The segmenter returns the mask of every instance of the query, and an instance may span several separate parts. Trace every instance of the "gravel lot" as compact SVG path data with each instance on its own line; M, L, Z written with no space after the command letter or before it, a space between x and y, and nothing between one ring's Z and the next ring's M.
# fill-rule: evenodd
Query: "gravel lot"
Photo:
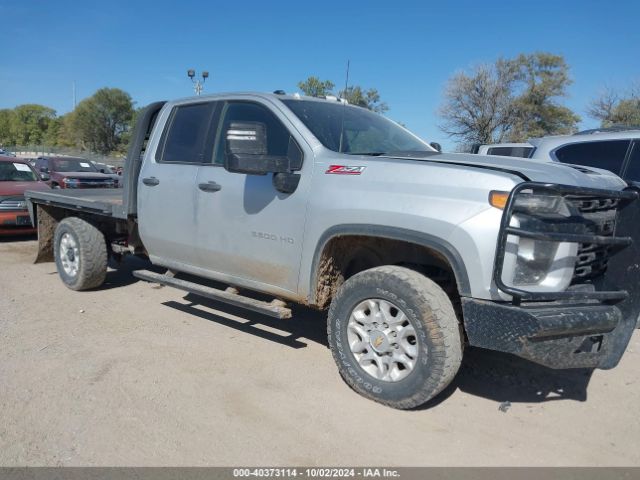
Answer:
M293 320L277 321L227 306L205 302L179 291L136 281L129 272L145 265L133 262L108 275L108 284L98 291L78 293L67 290L58 279L54 264L32 265L36 244L32 238L0 240L0 465L127 465L260 465L640 465L640 365L640 331L636 333L620 365L613 371L554 371L505 355L468 348L464 364L454 384L425 409L407 412L395 411L359 397L340 379L326 344L324 316L310 310L296 309Z

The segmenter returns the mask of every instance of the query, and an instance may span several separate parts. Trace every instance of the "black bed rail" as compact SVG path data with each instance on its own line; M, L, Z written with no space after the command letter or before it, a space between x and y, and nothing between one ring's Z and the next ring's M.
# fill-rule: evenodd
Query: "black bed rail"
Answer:
M624 290L602 291L578 289L556 292L536 292L506 285L502 279L508 236L510 235L546 241L598 245L604 245L608 247L611 253L631 245L633 241L631 237L615 236L615 228L611 236L585 233L569 233L559 232L550 225L549 231L541 230L531 230L509 226L516 207L516 198L524 191L529 191L534 194L549 194L562 196L570 201L600 199L616 199L616 215L622 209L638 198L638 192L631 190L618 191L578 187L549 183L529 182L524 182L517 185L512 191L507 200L501 222L497 243L497 247L493 273L493 280L499 290L511 296L513 305L519 305L522 301L595 300L612 303L626 299L629 294ZM535 225L539 226L545 222L539 222Z

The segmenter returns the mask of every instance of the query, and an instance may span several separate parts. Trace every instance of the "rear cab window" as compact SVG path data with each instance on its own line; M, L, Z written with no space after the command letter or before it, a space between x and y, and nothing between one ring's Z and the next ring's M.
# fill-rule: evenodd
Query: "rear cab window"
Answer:
M555 152L555 156L557 160L563 163L580 165L608 170L619 175L622 173L622 169L627 152L630 145L630 140L609 140L605 141L597 141L576 143L559 147Z

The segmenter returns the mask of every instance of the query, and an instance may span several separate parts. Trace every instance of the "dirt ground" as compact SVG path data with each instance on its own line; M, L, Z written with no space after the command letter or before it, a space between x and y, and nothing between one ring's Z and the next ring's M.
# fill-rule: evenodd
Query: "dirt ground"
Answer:
M108 282L101 290L79 293L67 290L58 279L54 264L30 264L35 252L34 239L0 240L0 465L94 465L107 466L214 465L219 466L266 465L541 465L640 465L640 330L636 334L620 365L612 371L552 371L506 355L468 348L464 364L454 383L425 409L406 412L392 410L357 396L339 377L326 343L324 317L314 311L297 309L292 320L279 321L226 306L205 302L176 290L134 280L130 270L147 266L133 261L122 270L109 272Z

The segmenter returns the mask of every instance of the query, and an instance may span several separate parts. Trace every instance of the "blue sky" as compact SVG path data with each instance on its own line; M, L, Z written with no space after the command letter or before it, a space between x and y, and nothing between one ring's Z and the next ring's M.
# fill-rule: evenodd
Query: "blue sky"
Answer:
M139 107L157 99L170 99L193 94L186 72L189 67L212 73L204 92L249 90L294 92L298 81L312 75L343 85L347 59L351 61L350 83L377 88L390 107L388 117L402 122L425 139L453 146L438 129L437 111L445 82L454 72L504 56L513 56L523 52L548 51L566 56L574 82L565 103L583 116L583 127L596 126L585 114L586 104L605 86L623 89L640 79L640 1L630 0L604 2L563 0L527 2L493 0L479 1L343 1L299 2L283 1L128 1L78 2L68 1L0 0L1 35L0 48L0 108L10 108L23 103L40 103L54 108L60 115L72 109L72 84L75 80L78 101L102 87L117 87L129 92Z

